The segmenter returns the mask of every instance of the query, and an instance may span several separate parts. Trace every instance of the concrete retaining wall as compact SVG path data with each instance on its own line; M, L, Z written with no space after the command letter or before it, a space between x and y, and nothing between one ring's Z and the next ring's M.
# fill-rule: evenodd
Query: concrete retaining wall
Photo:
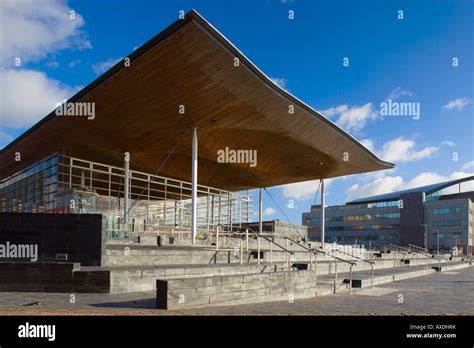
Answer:
M158 278L165 279L196 277L232 275L287 271L288 268L286 264L276 264L258 264L228 265L223 265L220 267L217 265L210 265L209 267L195 266L190 265L186 266L169 268L154 268L112 269L110 271L111 286L110 293L118 293L144 291L153 291L156 287L156 281Z
M166 309L176 309L211 306L232 305L278 301L292 301L299 298L309 298L334 291L331 284L319 284L316 288L314 272L306 271L295 271L293 272L282 272L223 276L165 280L161 279L156 280L157 300L157 308Z

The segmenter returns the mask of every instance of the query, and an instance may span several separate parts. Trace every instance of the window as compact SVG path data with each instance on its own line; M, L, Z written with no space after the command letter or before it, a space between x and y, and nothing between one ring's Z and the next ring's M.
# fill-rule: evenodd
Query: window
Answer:
M461 226L461 221L460 219L457 219L453 220L434 220L433 222L433 226L435 227L439 227L456 226Z
M453 214L457 214L461 213L461 209L458 207L452 208L434 208L433 210L433 214L436 215Z

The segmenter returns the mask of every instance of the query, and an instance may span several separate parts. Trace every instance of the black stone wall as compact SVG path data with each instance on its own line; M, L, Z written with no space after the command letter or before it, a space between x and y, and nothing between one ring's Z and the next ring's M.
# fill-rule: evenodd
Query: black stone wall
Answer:
M68 254L67 262L71 262L80 263L84 266L100 266L105 252L105 235L102 234L102 214L57 214L25 213L0 213L0 244L4 244L7 242L18 244L37 244L39 257L37 262L47 262L56 261L56 253L64 253ZM0 261L8 261L1 258Z

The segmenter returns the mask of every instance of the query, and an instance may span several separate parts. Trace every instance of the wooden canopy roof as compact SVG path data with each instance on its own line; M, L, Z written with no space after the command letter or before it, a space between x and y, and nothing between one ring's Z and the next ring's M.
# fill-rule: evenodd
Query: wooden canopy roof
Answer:
M279 185L321 178L327 178L392 168L393 164L381 160L351 136L319 113L274 83L256 67L236 48L201 16L193 10L128 56L131 65L126 67L123 60L73 97L68 102L95 102L95 120L82 117L61 117L52 112L17 139L0 151L0 179L5 177L54 152L99 162L122 166L124 151L131 154L130 168L154 174L181 138L178 146L160 171L160 175L183 180L191 180L191 127L198 127L199 149L199 161L198 180L200 184L231 190L238 190ZM234 149L257 149L257 166L251 167L245 163L217 163L217 151L227 147ZM22 162L14 162L14 154L18 150L22 155ZM185 115L179 113L181 104L185 106ZM344 161L345 152L350 156ZM237 58L240 66L234 66ZM293 106L294 114L288 111Z

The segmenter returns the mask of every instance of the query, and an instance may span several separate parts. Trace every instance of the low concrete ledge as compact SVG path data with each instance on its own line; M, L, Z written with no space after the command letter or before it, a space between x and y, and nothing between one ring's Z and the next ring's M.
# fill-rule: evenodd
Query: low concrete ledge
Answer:
M314 272L306 271L294 271L292 272L281 272L235 275L173 279L157 279L156 284L156 307L162 309L179 309L201 307L209 307L225 305L232 305L280 301L292 301L299 298L309 298L333 292L332 284L319 284L316 288L315 283Z
M462 262L462 263L447 265L446 264L442 265L433 266L432 269L438 272L444 272L454 270L462 269L467 268L472 266L472 263L470 262Z
M396 273L387 275L379 276L374 276L373 283L374 286L402 280L411 278L418 277L430 274L435 273L435 269L421 269L419 270L415 270L408 272ZM370 287L372 283L370 276L369 277L359 278L352 279L352 288L363 288ZM350 280L346 278L343 282L346 284L349 284Z

